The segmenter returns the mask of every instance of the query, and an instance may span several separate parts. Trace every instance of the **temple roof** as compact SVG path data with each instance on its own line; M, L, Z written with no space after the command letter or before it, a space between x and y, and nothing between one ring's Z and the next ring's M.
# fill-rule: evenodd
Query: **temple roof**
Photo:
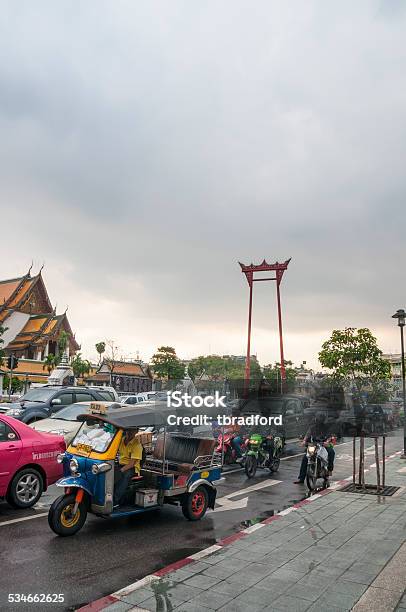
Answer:
M51 313L53 309L47 293L45 285L42 278L41 270L36 276L32 277L29 270L27 274L21 277L0 281L0 324L15 310L30 309L35 312L40 306L42 311Z
M58 332L62 328L70 334L70 342L73 344L76 351L80 348L72 334L70 326L65 313L57 316L54 312L50 314L48 313L32 315L22 329L17 335L12 342L8 344L7 349L15 350L22 349L28 346L38 347L42 346Z
M150 378L148 372L145 372L141 364L136 362L115 361L113 365L112 376L132 376L146 378ZM105 382L109 380L110 376L110 366L105 360L96 373L89 376L86 380L94 382Z
M56 340L62 329L70 335L69 346L75 351L80 348L75 339L68 321L66 314L57 315L51 304L40 270L37 275L31 277L31 267L24 276L0 281L0 324L15 331L15 337L9 338L8 343L4 348L8 350L22 351L26 348L31 347L41 348L50 340ZM16 326L16 313L20 313L27 318L23 328Z
M0 281L0 304L2 304L8 300L18 287L22 278L18 278L16 279L12 279Z

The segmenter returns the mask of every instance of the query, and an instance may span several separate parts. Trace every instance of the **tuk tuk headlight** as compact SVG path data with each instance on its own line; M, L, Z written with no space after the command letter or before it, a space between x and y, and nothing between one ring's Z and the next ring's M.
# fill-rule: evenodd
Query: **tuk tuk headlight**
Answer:
M58 454L56 458L57 462L57 463L61 464L63 463L66 456L65 453L60 453L62 454Z
M97 474L106 472L112 469L112 468L111 464L107 463L101 463L99 464L93 464L91 470L93 474L97 475Z
M79 469L79 465L77 460L74 458L72 458L69 464L72 474L76 474L77 473Z

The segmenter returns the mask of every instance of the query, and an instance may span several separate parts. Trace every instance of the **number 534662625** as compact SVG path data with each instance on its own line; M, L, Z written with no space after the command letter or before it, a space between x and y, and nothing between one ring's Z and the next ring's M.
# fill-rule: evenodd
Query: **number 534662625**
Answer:
M8 602L11 603L59 603L64 602L64 594L46 593L31 593L27 594L15 593L9 593L8 596Z

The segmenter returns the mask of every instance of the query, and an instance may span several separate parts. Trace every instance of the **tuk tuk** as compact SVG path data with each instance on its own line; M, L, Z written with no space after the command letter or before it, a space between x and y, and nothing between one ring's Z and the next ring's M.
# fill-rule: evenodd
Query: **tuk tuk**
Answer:
M66 451L56 458L63 465L64 475L56 484L64 489L64 494L55 500L49 510L48 519L50 527L57 535L64 536L74 535L82 528L89 512L100 517L117 518L135 515L160 508L165 504L179 505L186 519L193 521L199 520L205 515L207 508L214 508L216 496L215 482L221 478L221 466L214 452L215 443L213 439L196 437L174 432L169 434L166 429L168 413L150 408L121 409L115 413L103 414L99 411L78 416L82 424L75 437ZM112 507L119 446L124 432L135 428L146 428L163 431L157 437L153 450L142 459L140 476L134 475L125 494L124 506Z

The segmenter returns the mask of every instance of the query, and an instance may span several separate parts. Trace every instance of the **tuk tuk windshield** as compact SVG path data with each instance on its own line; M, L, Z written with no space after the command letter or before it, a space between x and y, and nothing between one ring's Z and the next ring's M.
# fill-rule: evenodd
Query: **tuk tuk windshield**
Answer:
M73 441L72 446L76 447L77 445L82 444L90 447L94 451L101 453L105 452L108 448L117 430L112 424L90 419L88 421L84 421Z

